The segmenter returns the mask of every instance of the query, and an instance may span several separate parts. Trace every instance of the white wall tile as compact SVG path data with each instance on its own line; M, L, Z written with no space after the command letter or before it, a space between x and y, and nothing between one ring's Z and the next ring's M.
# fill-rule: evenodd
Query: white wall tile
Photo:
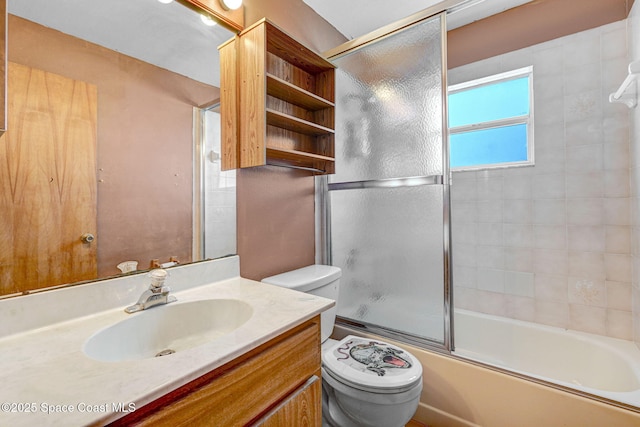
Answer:
M625 311L631 311L632 307L632 288L630 283L629 283L607 281L605 282L607 298L607 308Z
M477 240L478 248L488 245L500 246L502 250L503 238L503 223L478 223L477 234Z
M605 254L604 258L606 270L606 279L611 281L626 282L631 282L632 278L631 265L631 257L627 254Z
M568 234L568 247L570 251L587 252L604 252L605 248L605 230L604 226L570 226L567 228Z
M566 169L568 173L577 172L600 172L603 168L603 148L602 144L591 144L593 145L577 146L571 146L566 148Z
M533 199L561 199L565 197L565 175L556 173L554 174L538 175L533 183Z
M527 173L530 169L526 168L519 168L512 170L516 176L509 176L509 178L503 180L503 199L531 199L533 177Z
M604 208L605 200L601 198L585 198L583 199L571 199L567 201L567 224L572 225L598 225L603 224L604 216Z
M605 170L613 170L622 169L627 170L630 166L630 162L629 158L630 154L628 140L623 142L612 142L604 144L603 151L603 166Z
M534 272L539 273L553 275L566 275L568 271L568 259L566 251L540 249L536 249L534 252Z
M629 171L625 169L621 169L619 170L612 170L604 172L604 193L606 197L611 197L615 198L622 197L630 197L630 180Z
M633 318L631 312L611 309L606 310L606 328L607 326L606 334L609 336L625 340L631 340L633 337Z
M476 203L477 213L477 222L489 223L503 222L502 201L500 200L490 200L492 201L485 200L481 200Z
M607 253L622 254L631 254L631 238L632 234L630 226L606 226L606 233L605 250Z
M533 200L533 224L556 225L565 224L567 216L566 211L566 201L563 199L552 200L552 199Z
M578 304L599 307L607 307L606 289L604 281L595 280L577 277L568 277L567 282L568 296L570 304Z
M454 282L456 287L475 288L477 287L476 281L477 279L476 267L454 266L453 271Z
M536 313L535 306L535 298L525 297L514 295L508 295L505 297L506 311L506 316L511 318L530 322L534 322Z
M536 301L535 306L536 312L535 317L535 321L542 324L563 328L566 328L568 324L568 306L565 302L545 301Z
M504 269L504 248L501 246L476 246L476 263L478 268L500 269Z
M631 225L631 200L628 198L607 198L603 206L604 214L604 223L608 225Z
M535 294L534 275L533 273L524 272L504 271L505 292L508 294L534 298Z
M505 270L532 272L534 271L534 261L533 250L529 248L509 248L504 254L504 266Z
M606 280L606 271L605 267L604 254L593 252L569 252L568 259L568 276L581 277L593 280Z
M549 275L536 273L534 278L535 292L535 296L536 300L545 301L549 301L568 302L567 277L563 275Z
M606 335L606 327L607 311L605 308L588 306L576 304L570 304L569 317L569 328L572 329L602 335Z
M602 124L598 122L587 123L580 121L576 122L565 124L565 140L567 146L575 146L595 144L601 144L603 139L603 131Z
M455 248L459 244L466 244L464 243L475 245L477 242L477 236L476 232L477 224L475 223L463 223L455 222L452 226L451 235L452 233L452 241Z
M563 44L565 59L565 66L564 68L568 75L575 69L596 62L600 62L600 29L594 29L590 31L585 31L566 37Z
M504 270L482 268L478 268L477 271L478 276L477 283L477 288L480 290L495 292L504 293L505 289L504 276Z
M566 194L567 198L585 198L604 197L604 181L601 173L596 173L592 172L590 173L567 173L566 178Z
M506 247L534 247L533 226L526 224L503 224L503 242Z
M502 205L503 211L503 222L508 223L513 223L528 224L532 223L533 217L533 202L529 199L520 199L516 200L504 200Z

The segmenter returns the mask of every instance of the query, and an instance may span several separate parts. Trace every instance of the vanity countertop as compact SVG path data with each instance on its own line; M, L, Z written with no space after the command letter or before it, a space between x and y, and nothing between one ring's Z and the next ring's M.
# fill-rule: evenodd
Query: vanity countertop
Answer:
M0 340L0 358L2 362L0 398L0 425L23 426L43 425L52 426L102 425L126 415L128 411L142 406L255 348L289 329L310 319L334 305L335 301L236 277L173 293L179 300L173 304L211 298L244 300L253 307L253 316L238 329L199 346L163 357L116 362L102 362L91 359L83 353L83 343L97 331L132 316L145 315L145 312L126 314L123 306L44 327L7 336Z

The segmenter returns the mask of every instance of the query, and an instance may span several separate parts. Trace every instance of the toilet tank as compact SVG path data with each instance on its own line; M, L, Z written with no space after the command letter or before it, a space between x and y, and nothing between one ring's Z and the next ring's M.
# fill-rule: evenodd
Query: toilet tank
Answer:
M335 266L319 265L312 265L265 278L262 282L303 292L335 300L337 302L339 291L339 283L341 275L341 269ZM321 314L321 339L323 343L331 334L334 328L336 313L336 305Z

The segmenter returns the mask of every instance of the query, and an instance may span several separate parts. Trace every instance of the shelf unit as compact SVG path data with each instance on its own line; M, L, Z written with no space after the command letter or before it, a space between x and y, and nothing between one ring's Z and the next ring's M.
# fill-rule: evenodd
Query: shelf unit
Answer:
M235 63L226 67L223 60L221 81L223 146L223 153L228 153L227 159L223 159L223 168L227 169L259 166L268 164L309 170L316 174L329 174L335 171L334 151L335 143L335 66L316 53L296 41L268 20L263 19L220 47L221 58L235 58ZM234 97L237 105L224 111L225 96Z

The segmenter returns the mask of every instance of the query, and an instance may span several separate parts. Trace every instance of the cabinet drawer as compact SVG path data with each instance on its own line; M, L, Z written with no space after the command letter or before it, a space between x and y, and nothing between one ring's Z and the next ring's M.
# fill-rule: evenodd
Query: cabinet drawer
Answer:
M316 403L321 401L321 395L322 391L320 378L314 375L306 383L293 393L263 418L253 425L253 427L280 427L285 426L308 427L321 426L321 404Z
M319 375L321 359L320 346L320 318L316 317L274 339L227 364L197 379L111 424L115 426L133 425L142 426L243 426L251 423L279 404L284 399L301 386L314 375ZM320 407L320 398L318 394L316 405Z

